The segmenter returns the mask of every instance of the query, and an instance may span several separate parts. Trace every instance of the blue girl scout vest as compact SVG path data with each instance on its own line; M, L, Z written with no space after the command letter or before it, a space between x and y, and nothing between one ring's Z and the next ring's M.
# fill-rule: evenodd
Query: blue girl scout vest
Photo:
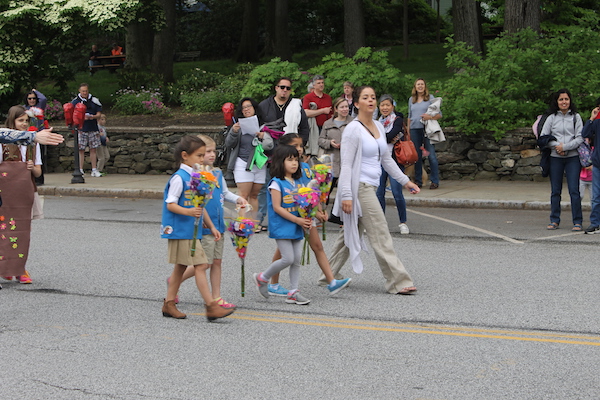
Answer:
M285 239L300 240L304 238L303 229L299 225L285 219L274 211L272 201L270 190L268 188L267 192L269 231L269 237L273 239ZM268 186L269 188L272 182L277 182L280 188L282 199L281 206L295 216L299 216L296 204L291 193L295 192L301 184L301 180L296 180L294 185L285 179L272 178Z
M193 239L195 217L178 214L172 212L168 210L166 201L170 185L170 179L164 191L161 230L161 238L174 239ZM183 190L182 194L179 198L178 205L187 208L193 208L191 201L191 191L189 187L189 183L191 178L190 174L183 169L179 169L174 175L180 176L183 182ZM202 224L202 220L200 220L200 224Z
M300 164L300 168L302 173L302 177L300 179L302 185L304 186L308 186L308 184L313 178L313 174L309 164L302 162Z
M212 197L205 206L205 208L211 220L215 227L220 233L224 233L225 229L224 212L224 199L222 183L222 170L214 169L210 171L217 178L217 184L213 192ZM211 230L207 228L202 228L202 235L212 235Z

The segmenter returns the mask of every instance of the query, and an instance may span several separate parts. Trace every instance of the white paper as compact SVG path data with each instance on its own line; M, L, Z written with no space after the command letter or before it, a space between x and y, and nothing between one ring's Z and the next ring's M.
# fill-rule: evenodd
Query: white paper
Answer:
M259 127L258 120L257 116L251 116L253 117L241 118L239 119L240 127L242 131L242 134L248 134L254 136L255 136L258 131L259 133Z

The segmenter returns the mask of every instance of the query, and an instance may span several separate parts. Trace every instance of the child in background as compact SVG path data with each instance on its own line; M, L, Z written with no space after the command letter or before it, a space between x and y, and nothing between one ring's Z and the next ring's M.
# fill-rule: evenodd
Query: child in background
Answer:
M586 188L588 189L590 196L590 202L593 198L592 172L593 166L591 165L587 167L582 167L580 173L580 179L579 188L581 200L583 201L584 196ZM591 146L589 137L584 139L587 144ZM593 151L593 147L592 148Z
M42 173L42 166L40 145L36 143L35 147L12 144L0 144L0 162L26 162L26 167L31 173L34 178L40 177ZM7 128L25 131L29 129L29 118L23 106L14 106L9 109L6 124ZM31 284L32 280L27 270L25 270L23 275L15 276L16 280L23 284ZM27 258L28 246L21 245L19 248L23 250L25 261ZM8 215L6 205L3 209L3 215ZM3 276L7 280L12 280L14 276ZM3 193L3 195L18 195L18 190L17 193ZM33 191L37 190L32 183Z
M97 149L97 168L103 176L107 174L103 172L107 161L110 159L110 154L107 145L109 141L105 127L106 121L106 115L102 113L98 120L98 127L100 135L100 141L101 145Z
M260 294L265 298L269 298L268 285L269 279L289 266L290 290L287 296L286 303L305 305L311 303L309 299L301 295L298 289L300 276L300 262L302 250L303 229L309 229L312 223L311 219L300 217L292 193L302 184L300 179L302 174L299 168L299 152L293 147L285 145L279 145L274 151L270 168L272 178L268 186L267 198L268 210L269 237L275 239L282 258L274 261L265 272L253 274Z
M208 202L205 208L211 220L222 236L218 239L212 235L211 230L205 227L202 232L203 239L202 244L203 249L207 257L210 270L209 274L212 292L214 299L218 305L224 308L236 308L234 304L226 302L221 296L220 290L224 241L223 234L225 230L224 209L224 201L235 203L241 207L246 207L248 203L245 199L229 191L221 169L212 169L211 171L217 179L219 184L213 192L213 197ZM216 144L213 139L205 135L198 135L198 137L206 143L206 152L204 158L204 166L213 167L216 159ZM188 266L182 278L182 282L195 275L194 267ZM178 303L178 297L175 302Z
M175 265L169 281L167 295L164 300L162 310L163 316L181 319L186 318L186 314L180 312L175 305L175 299L181 283L183 275L188 265L193 265L195 272L196 284L205 303L207 319L210 321L230 315L234 310L220 307L214 299L208 284L206 272L209 266L205 253L200 242L196 238L196 248L195 255L191 256L195 219L203 216L203 222L210 230L216 240L221 239L221 234L214 226L206 210L193 206L190 200L191 194L189 185L194 164L203 165L206 149L206 145L201 139L195 136L184 136L176 146L175 151L175 161L181 163L180 167L171 178L165 188L161 232L161 237L168 239L168 254L169 262Z
M327 287L331 295L334 295L349 285L351 278L336 280L332 273L328 259L324 250L316 224L312 222L309 234L309 244L315 255L319 266L326 278L328 283ZM281 137L279 141L279 145L287 145L295 147L301 157L303 153L302 139L295 133L289 133ZM287 296L288 292L284 287L279 284L279 274L275 274L271 279L271 283L268 288L270 295L283 296ZM313 179L312 171L307 163L301 162L300 169L302 174L301 181L301 186L307 186L309 182ZM315 217L322 223L328 219L327 214L322 210L320 205ZM273 258L273 262L281 257L278 249Z

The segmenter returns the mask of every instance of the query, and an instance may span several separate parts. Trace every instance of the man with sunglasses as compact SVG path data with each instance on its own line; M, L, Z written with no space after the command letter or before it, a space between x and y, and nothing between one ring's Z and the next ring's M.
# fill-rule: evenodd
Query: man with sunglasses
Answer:
M304 143L308 142L309 134L309 128L307 116L302 107L301 99L291 98L292 83L290 78L285 77L281 77L275 85L275 95L264 100L259 105L259 110L266 125L271 126L275 129L278 127L270 125L280 119L286 123L282 130L288 133L296 133L302 138Z

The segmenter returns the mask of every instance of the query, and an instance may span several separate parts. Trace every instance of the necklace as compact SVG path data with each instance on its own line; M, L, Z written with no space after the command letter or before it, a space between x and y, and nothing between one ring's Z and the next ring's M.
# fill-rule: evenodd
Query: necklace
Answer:
M283 111L284 106L285 108L286 103L285 103L281 105L276 102L275 103L278 107L280 111Z

